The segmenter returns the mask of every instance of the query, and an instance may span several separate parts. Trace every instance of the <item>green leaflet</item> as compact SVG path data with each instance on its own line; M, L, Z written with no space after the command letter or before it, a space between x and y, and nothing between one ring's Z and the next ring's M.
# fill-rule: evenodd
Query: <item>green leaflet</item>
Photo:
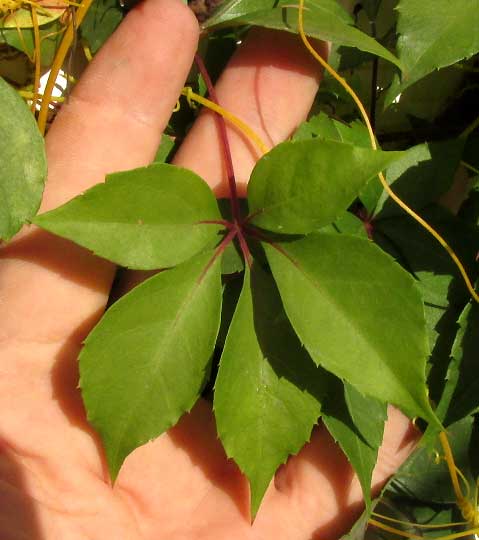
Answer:
M108 175L105 183L97 185L59 208L36 217L34 223L53 233L67 238L91 250L100 256L126 267L145 270L173 266L186 260L214 241L221 227L213 224L201 224L200 221L221 219L214 195L205 182L191 171L165 164L154 164L147 167Z
M0 240L8 240L19 231L22 225L36 213L40 204L47 171L47 165L43 138L38 131L34 118L25 103L13 89L0 77L0 142Z
M448 425L468 415L479 411L479 380L477 376L479 365L479 306L473 299L466 307L458 320L459 328L452 350L452 360L448 371L445 392L438 407L449 406L444 423Z
M168 160L175 146L175 142L173 138L163 133L161 139L160 145L153 161L155 163L166 163Z
M248 187L249 208L255 225L280 233L306 234L331 223L350 205L366 182L387 166L402 156L402 152L385 152L353 146L350 144L318 139L293 142L286 142L277 146L262 158L255 166Z
M111 477L115 479L126 456L139 446L158 436L176 423L183 413L190 410L198 398L207 376L220 322L221 300L220 263L218 259L205 271L214 252L210 252L196 257L174 269L162 272L144 282L122 298L110 308L88 337L80 356L80 385L89 421L100 434L104 445Z
M387 405L370 397L364 396L352 386L337 380L329 386L329 393L323 406L322 419L328 430L341 447L348 458L360 480L367 509L371 509L371 485L372 475L377 459L378 449L382 442L384 424L387 417Z
M368 241L343 234L317 233L296 241L278 243L275 247L264 244L265 251L280 292L286 312L296 332L315 362L351 384L359 391L383 401L397 405L411 417L420 416L436 425L440 425L428 402L425 381L426 360L429 354L422 301L413 279L376 246Z
M89 9L80 29L82 37L86 40L93 54L97 52L103 44L114 31L124 17L124 13L120 8L117 0L96 0Z
M325 113L321 112L300 125L294 134L292 140L294 141L311 139L317 137L328 140L347 143L360 147L371 148L371 144L368 132L366 127L361 121L357 120L348 125L344 123L329 117Z
M435 70L455 63L471 56L479 51L479 35L477 31L479 24L479 0L411 0L401 0L396 8L399 12L398 25L397 29L400 36L398 40L398 51L400 60L404 66L402 79L396 78L386 95L386 103L391 103L398 94L418 80Z
M308 439L320 413L320 401L323 391L321 383L322 370L315 367L313 363L298 341L284 313L278 293L273 281L255 262L250 272L246 268L242 292L227 337L215 386L214 408L218 432L228 456L232 457L249 479L251 490L251 511L254 518L267 488L278 466L286 461L289 455L296 454Z
M388 167L386 174L386 179L396 194L413 209L417 211L438 200L451 186L460 161L464 144L461 139L432 143L426 143L415 146L405 152L404 157L398 160ZM379 183L373 179L364 191L376 190L379 186L379 196L373 210L378 219L398 215L404 215L404 211L392 200Z
M401 68L401 63L397 58L374 39L352 26L352 19L335 0L307 0L305 4L304 17L304 25L306 34L311 37L332 42L338 45L354 47L381 57ZM246 24L297 33L298 8L286 0L281 0L277 2L252 0L233 0L221 9L208 21L204 24L204 28L210 29L228 25L242 25Z

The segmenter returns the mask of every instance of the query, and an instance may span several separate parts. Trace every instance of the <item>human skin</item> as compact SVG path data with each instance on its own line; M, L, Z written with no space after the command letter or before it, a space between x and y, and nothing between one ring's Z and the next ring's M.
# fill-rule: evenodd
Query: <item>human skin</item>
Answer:
M66 241L30 226L0 251L0 539L4 540L203 540L335 540L348 528L361 510L361 490L346 459L321 425L314 429L311 442L276 473L254 523L250 525L248 485L234 463L227 460L217 437L210 405L202 399L172 430L130 454L111 488L99 439L87 423L79 392L77 360L82 341L104 311L115 270L113 265ZM198 28L195 19L179 0L148 0L133 10L93 61L58 116L46 139L50 172L41 211L57 206L102 180L106 173L146 165L151 161L189 69L197 46ZM307 115L319 83L318 69L294 36L254 30L227 68L217 86L220 102L251 125L271 147L287 137ZM218 193L225 194L225 178L214 119L208 112L200 117L177 155L175 163L195 169ZM410 452L418 436L406 418L391 407L373 483L378 489ZM235 167L242 191L258 153L235 129L229 129Z

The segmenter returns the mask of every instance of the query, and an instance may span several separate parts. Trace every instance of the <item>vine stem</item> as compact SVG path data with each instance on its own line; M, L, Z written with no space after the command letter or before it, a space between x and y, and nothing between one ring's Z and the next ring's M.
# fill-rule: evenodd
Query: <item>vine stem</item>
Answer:
M252 263L252 257L247 243L244 237L242 229L242 220L233 163L229 141L224 118L219 112L215 111L215 118L220 137L230 193L230 200L232 216L236 233L246 263L251 269ZM202 58L197 54L195 54L195 62L205 83L212 102L219 106L217 95Z
M49 105L51 101L52 92L60 70L65 60L65 58L73 42L75 32L81 24L93 1L94 0L82 0L79 6L72 17L58 49L56 52L44 93L38 119L38 127L42 135L45 134Z
M215 113L215 119L219 134L223 151L224 162L226 170L230 194L230 198L231 210L233 219L236 223L240 223L241 219L237 190L236 180L229 141L227 135L226 127L224 119L219 113ZM202 58L196 52L195 57L195 62L206 85L210 97L213 102L219 105L219 103L217 95Z
M440 234L420 216L413 210L391 189L382 172L377 175L383 187L390 197L408 214L434 237L446 251L457 267L472 298L479 303L479 297L462 263L454 251ZM299 0L298 21L298 29L302 42L310 53L333 78L339 82L351 97L357 106L366 125L373 150L377 150L378 147L372 126L368 115L363 104L355 92L342 76L340 76L317 52L309 41L305 33L304 28L303 14L304 8L304 0ZM479 124L479 117L476 122Z
M37 9L35 5L31 4L30 6L33 28L34 38L35 54L34 80L33 87L33 97L31 106L31 110L33 114L35 114L38 98L40 82L41 60L41 42L39 28L39 23L38 18Z

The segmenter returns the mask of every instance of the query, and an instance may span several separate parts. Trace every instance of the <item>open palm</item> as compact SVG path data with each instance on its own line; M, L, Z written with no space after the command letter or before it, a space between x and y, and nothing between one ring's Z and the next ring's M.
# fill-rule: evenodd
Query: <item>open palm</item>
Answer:
M0 492L0 540L123 540L255 539L296 540L337 538L361 511L361 491L346 460L322 427L315 429L310 443L275 474L253 527L250 523L248 484L233 462L227 460L216 435L210 404L202 401L169 432L134 452L127 460L113 489L110 485L99 440L87 424L78 389L77 357L82 341L104 312L115 270L113 266L69 242L30 227L0 251ZM198 39L197 21L179 0L148 0L133 10L90 66L53 125L47 139L49 178L41 210L53 208L103 179L106 173L146 165L151 161L192 62ZM319 83L316 67L295 36L254 30L233 58L216 87L221 103L257 130L271 146L288 137L307 114ZM223 166L213 118L208 112L200 117L176 156L176 163L195 170L220 194L225 194ZM415 440L415 432L401 414L392 409L374 478L378 487L408 454ZM229 130L237 177L243 186L258 155L242 134Z

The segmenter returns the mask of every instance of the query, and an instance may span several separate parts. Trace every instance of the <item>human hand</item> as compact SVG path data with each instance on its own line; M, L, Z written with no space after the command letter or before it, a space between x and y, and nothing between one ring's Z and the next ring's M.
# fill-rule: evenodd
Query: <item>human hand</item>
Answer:
M77 356L83 340L104 311L115 268L73 244L31 226L0 252L0 299L3 317L0 332L0 536L2 540L152 539L304 540L312 538L333 539L345 531L361 510L361 491L348 463L322 426L314 431L311 443L279 470L266 495L253 526L249 522L247 482L232 462L227 460L217 438L210 406L202 400L168 433L134 452L125 462L114 488L110 486L100 443L86 421L78 388ZM102 181L106 173L145 165L151 161L192 61L197 44L198 28L190 12L177 0L149 0L134 9L88 69L54 123L47 138L49 178L41 211L58 206L92 185ZM217 90L222 105L242 118L273 146L287 137L307 114L318 86L317 68L294 36L254 30L220 79ZM177 155L175 163L195 170L219 192L225 194L222 161L214 120L208 112L200 117ZM410 452L416 436L408 421L392 408L373 481L378 488ZM229 134L238 180L244 184L257 156L244 137L230 129Z

